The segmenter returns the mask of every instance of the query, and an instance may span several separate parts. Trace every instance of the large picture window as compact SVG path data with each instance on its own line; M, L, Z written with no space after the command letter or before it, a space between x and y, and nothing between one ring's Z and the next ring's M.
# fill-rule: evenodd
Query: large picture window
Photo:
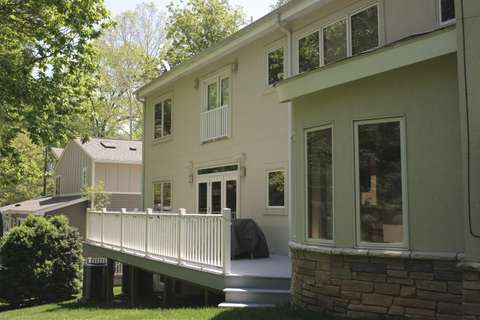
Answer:
M159 212L171 211L172 207L172 183L169 181L164 181L160 182L154 182L154 197L153 210Z
M320 61L319 32L315 32L302 38L298 41L299 59L299 72L301 73L312 70L317 69L320 65Z
M269 208L285 208L285 171L268 171L268 185L267 206Z
M170 136L172 132L172 99L168 98L160 102L155 105L155 120L154 139L159 139Z
M308 239L333 240L333 190L332 131L332 127L323 127L311 131L307 131L306 135L307 193L307 213Z
M342 20L332 24L328 26L323 29L323 37L324 59L324 64L326 65L337 61L346 58L348 54L347 43L347 27L346 20Z
M400 244L405 242L404 234L405 216L404 189L405 185L402 176L404 172L403 119L382 120L356 123L357 188L357 208L359 216L359 239L361 243Z

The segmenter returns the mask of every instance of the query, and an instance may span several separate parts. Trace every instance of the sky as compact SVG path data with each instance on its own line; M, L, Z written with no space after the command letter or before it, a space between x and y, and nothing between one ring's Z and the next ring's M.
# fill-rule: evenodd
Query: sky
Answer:
M252 16L255 21L266 14L271 10L270 5L274 3L274 0L230 0L230 3L235 6L239 6L243 7L244 11L249 20ZM154 2L160 9L165 11L166 5L172 0L105 0L105 3L114 16L124 11L134 9L137 4L144 2Z

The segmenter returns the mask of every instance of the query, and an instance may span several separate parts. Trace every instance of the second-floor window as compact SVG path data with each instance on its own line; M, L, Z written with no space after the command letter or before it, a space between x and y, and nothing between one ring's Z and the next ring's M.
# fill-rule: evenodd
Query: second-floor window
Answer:
M155 121L154 126L154 139L159 139L170 136L172 133L172 99L168 98L155 104L154 111L155 115L154 116Z
M284 48L280 47L272 50L269 50L267 54L268 74L268 85L271 86L280 81L284 79L285 75L284 64Z
M207 82L205 95L206 99L204 108L207 111L226 106L230 106L230 77L226 75L216 77Z
M321 66L330 64L351 56L373 49L379 46L379 12L378 5L373 5L328 24L324 25L308 34L299 38L297 43L298 53L298 72L301 73L313 70Z
M446 24L454 20L455 20L455 1L453 0L439 0L440 19L440 23L442 24Z

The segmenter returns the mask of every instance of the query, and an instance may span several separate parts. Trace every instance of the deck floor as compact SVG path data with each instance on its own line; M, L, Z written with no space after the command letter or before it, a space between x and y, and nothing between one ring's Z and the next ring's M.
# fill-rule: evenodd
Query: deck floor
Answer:
M268 258L266 258L247 260L231 260L231 269L230 276L248 276L272 278L291 278L291 262L290 257L286 256L272 255Z

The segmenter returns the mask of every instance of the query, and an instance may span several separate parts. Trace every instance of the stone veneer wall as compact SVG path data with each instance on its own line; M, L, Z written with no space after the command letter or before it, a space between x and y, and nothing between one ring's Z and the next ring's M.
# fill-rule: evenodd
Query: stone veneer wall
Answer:
M293 270L291 293L292 306L326 313L332 315L355 318L385 318L446 319L480 320L480 272L464 272L458 268L456 257L439 257L438 259L404 257L379 257L361 254L362 250L353 251L349 254L339 250L326 253L291 246Z

